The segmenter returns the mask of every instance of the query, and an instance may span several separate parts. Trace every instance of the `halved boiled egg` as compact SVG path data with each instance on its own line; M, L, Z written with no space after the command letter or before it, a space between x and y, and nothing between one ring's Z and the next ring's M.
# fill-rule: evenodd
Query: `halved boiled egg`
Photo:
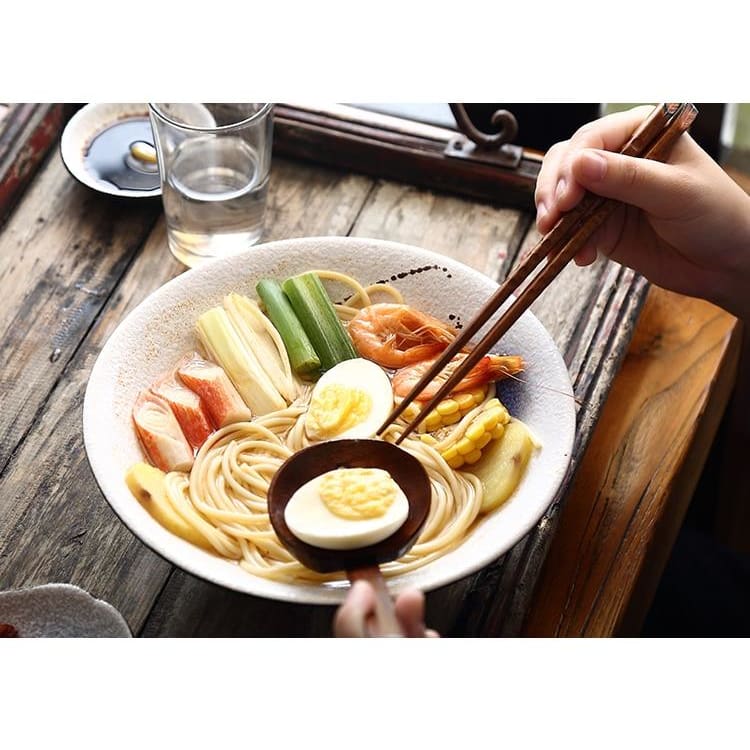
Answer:
M392 410L394 398L390 379L382 368L369 360L358 358L341 362L323 374L313 389L309 408L305 420L305 431L310 440L317 440L369 438L373 436Z
M377 543L388 537L400 528L408 516L409 504L405 494L387 471L376 468L340 468L320 475L302 485L291 497L285 509L284 515L287 526L296 537L309 544L326 549L337 550L355 549Z

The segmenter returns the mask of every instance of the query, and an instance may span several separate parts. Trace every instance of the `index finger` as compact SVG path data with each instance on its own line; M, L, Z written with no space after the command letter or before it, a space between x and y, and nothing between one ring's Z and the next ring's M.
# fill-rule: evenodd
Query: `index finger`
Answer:
M642 105L626 111L612 113L591 122L578 129L570 139L571 146L578 148L594 148L602 150L619 151L634 132L655 109L654 105Z
M554 145L548 152L543 161L537 180L535 191L535 201L537 208L537 228L543 234L549 231L559 219L562 213L570 210L583 198L584 191L574 180L571 173L571 165L574 155L583 149L592 148L602 150L619 151L643 122L656 108L652 105L643 105L624 111L610 114L589 123L578 129L569 140Z

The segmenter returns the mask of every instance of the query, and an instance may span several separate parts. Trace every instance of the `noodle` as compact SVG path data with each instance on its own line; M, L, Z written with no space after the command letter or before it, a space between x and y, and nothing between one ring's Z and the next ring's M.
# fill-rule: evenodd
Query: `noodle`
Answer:
M290 406L252 420L229 425L217 431L201 446L189 475L171 471L167 476L167 495L176 512L201 535L217 554L239 562L241 567L254 575L279 581L317 583L344 579L343 574L321 574L305 568L281 545L272 528L267 507L267 494L273 475L288 457L311 443L303 427L312 392L311 385L299 383L299 395ZM436 448L423 442L417 437L408 437L401 446L419 460L427 472L432 490L431 505L425 525L413 547L400 559L380 566L385 576L394 576L423 566L461 544L477 517L482 503L482 485L475 475L450 468ZM402 303L401 294L387 283L364 287L350 277L332 271L316 271L321 278L343 284L354 291L345 304L336 306L342 320L348 320L362 307L372 304L372 294L383 293ZM399 424L390 426L384 437L391 442L399 436ZM461 420L456 429L470 419L480 405Z

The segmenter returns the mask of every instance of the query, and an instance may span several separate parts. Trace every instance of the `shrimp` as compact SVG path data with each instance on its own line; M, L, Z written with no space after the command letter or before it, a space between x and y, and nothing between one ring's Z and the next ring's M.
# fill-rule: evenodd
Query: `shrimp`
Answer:
M470 390L487 383L499 380L509 375L513 375L523 370L525 365L522 357L515 355L510 356L486 355L479 361L451 392L460 392ZM427 370L431 367L436 357L399 370L393 377L392 386L395 395L402 398L408 394ZM418 401L426 401L432 398L440 387L455 370L468 354L460 353L453 357L446 367L419 394Z
M429 315L407 305L390 303L376 303L368 306L359 311L349 322L348 331L357 350L362 357L369 359L386 368L398 369L436 356L449 345L456 335L455 331L447 324Z

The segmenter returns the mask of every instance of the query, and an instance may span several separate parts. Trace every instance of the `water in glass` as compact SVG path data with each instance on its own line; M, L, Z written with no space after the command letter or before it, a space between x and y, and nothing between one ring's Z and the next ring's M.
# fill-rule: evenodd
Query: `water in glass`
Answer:
M265 202L269 177L259 167L259 159L256 150L240 137L207 135L183 141L172 154L168 178L163 186L163 199L171 251L180 261L191 266L208 257L222 257L244 251L256 243L262 234Z

